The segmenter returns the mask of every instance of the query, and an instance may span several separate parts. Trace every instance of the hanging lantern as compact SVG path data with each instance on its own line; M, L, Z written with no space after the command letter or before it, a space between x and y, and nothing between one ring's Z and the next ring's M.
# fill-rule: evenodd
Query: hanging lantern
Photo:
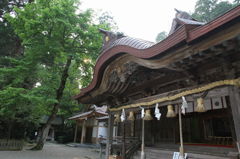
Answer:
M177 116L176 115L173 109L173 105L168 105L167 109L168 107L167 115L165 115L169 118Z
M119 114L115 114L114 124L115 123L117 123L121 121L120 116Z
M206 112L206 110L204 104L204 99L203 98L199 98L198 97L197 102L196 112Z
M135 120L134 113L132 110L129 114L128 118L127 119L127 120L134 121Z
M151 111L150 110L146 110L145 116L144 116L143 120L152 120L153 119L151 115Z

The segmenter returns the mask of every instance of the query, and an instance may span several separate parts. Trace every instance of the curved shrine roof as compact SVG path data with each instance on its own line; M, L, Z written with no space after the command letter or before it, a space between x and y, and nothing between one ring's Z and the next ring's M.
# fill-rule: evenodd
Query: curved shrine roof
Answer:
M150 47L154 45L155 43L148 41L140 39L130 37L124 36L126 37L123 37L114 41L108 49L112 48L113 47L121 45L123 46L127 46L138 49L145 49ZM106 51L105 49L104 51Z
M210 36L212 32L219 29L227 26L231 21L235 20L235 21L239 20L240 16L240 6L238 6L223 15L212 21L206 24L198 22L193 19L187 19L180 16L178 11L178 16L174 19L173 23L172 28L168 37L164 40L160 42L155 44L152 42L142 40L124 36L119 37L110 32L106 31L102 31L105 35L105 44L95 66L94 71L93 79L89 86L83 89L81 89L81 93L75 96L74 98L79 100L81 98L87 95L87 94L95 89L97 89L99 81L101 80L104 70L109 63L113 57L116 57L122 54L128 54L137 58L142 59L149 59L159 55L177 46L182 45L189 45L208 35ZM113 39L106 39L110 36ZM186 17L185 12L184 15Z

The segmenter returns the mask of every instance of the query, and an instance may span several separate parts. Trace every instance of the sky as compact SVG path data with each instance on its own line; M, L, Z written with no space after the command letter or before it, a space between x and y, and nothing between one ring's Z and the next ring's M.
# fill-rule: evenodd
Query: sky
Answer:
M98 12L102 10L109 12L116 22L120 32L122 32L126 35L132 37L138 38L154 42L156 37L159 32L164 31L169 32L170 30L171 24L176 12L175 12L174 8L184 11L192 13L194 11L194 7L197 0L81 0L82 5L81 6L85 9L90 8Z

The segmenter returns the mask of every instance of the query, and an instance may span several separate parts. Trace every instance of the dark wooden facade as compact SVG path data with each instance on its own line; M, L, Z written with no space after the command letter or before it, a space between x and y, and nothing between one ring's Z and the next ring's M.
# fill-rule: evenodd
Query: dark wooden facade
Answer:
M104 47L95 67L93 81L88 87L82 90L80 94L74 97L81 103L88 103L100 105L106 104L110 107L109 130L109 134L107 150L107 156L109 155L111 147L111 139L113 126L114 114L120 114L124 107L127 115L130 111L134 111L136 120L133 122L127 121L119 127L118 132L120 136L129 136L141 137L141 130L140 105L146 109L150 109L154 117L154 101L166 97L172 97L180 93L209 86L209 89L202 90L187 94L186 97L189 107L186 114L182 117L183 127L183 139L185 144L202 146L206 145L232 147L239 153L240 135L240 97L239 93L240 63L240 5L232 10L212 21L206 24L199 23L189 17L185 21L179 12L174 20L174 25L171 30L171 35L161 42L156 44L149 42L113 34L109 32L103 31L105 39L110 39L106 41ZM166 118L167 109L167 105L172 104L176 113L181 102L181 97L173 100L162 100L159 104L162 115L160 122L155 118L150 121L146 121L145 128L145 145L149 146L160 147L162 143L168 143L175 144L179 143L178 117L172 118ZM196 113L196 98L203 97L205 106L208 111L201 113ZM219 82L217 86L214 86L215 82Z

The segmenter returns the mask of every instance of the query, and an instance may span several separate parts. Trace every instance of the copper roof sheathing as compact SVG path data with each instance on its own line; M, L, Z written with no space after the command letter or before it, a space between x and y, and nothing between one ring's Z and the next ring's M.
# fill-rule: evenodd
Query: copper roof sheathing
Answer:
M96 114L104 116L109 115L106 113L101 111L97 111L94 110L90 111L78 114L73 116L67 119L72 120L78 120L79 118L79 120L89 117L96 115L93 113L97 113Z
M152 42L147 41L139 39L128 37L124 37L122 38L117 40L113 43L111 47L113 47L119 45L124 45L132 47L138 49L145 49L150 47L155 44Z
M156 43L140 39L130 37L126 36L124 37L123 37L114 41L111 45L102 51L103 52L105 52L110 49L116 46L126 46L131 47L137 49L145 49L150 47L154 45Z
M204 25L205 23L192 20L180 18L176 18L186 24L195 25Z
M88 95L92 91L98 87L98 81L101 81L102 76L105 68L109 61L114 58L124 53L135 57L141 59L150 59L155 57L169 50L181 45L182 46L190 45L195 42L199 42L205 38L212 35L211 33L215 33L216 30L224 29L226 27L230 27L226 24L236 24L231 22L239 23L240 13L240 6L238 6L223 15L208 23L203 25L203 23L195 21L191 19L183 19L178 17L176 18L184 24L179 27L173 28L174 32L171 34L164 40L156 44L146 41L132 38L128 37L122 37L117 39L106 48L102 52L95 65L93 79L89 86L81 90L80 94L76 95L74 98L79 100L81 98Z

